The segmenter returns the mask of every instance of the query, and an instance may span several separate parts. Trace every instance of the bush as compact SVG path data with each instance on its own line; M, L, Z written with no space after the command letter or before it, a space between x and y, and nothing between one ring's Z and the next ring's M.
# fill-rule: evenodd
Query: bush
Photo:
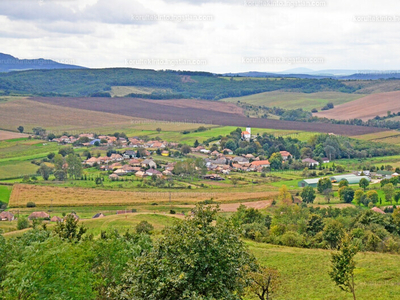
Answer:
M292 231L288 231L281 236L280 240L283 245L291 247L301 247L303 242L303 238L299 233Z
M28 202L26 206L29 208L37 207L35 206L37 205L33 202Z
M137 209L132 209L132 211L131 209L132 213L136 213L137 211Z
M174 210L170 210L170 212L168 213L172 214L176 214L176 211Z
M154 228L149 222L145 221L141 221L136 227L135 229L138 234L144 233L147 234L151 234L153 232Z
M153 203L150 205L155 206L159 205L157 204L159 203Z
M17 228L18 230L22 230L28 228L29 226L29 222L26 218L22 217L18 219Z

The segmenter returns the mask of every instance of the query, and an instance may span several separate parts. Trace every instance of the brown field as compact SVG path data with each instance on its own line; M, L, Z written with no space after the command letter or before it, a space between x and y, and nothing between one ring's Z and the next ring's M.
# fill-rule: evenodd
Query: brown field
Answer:
M323 111L315 114L316 116L342 120L354 119L355 118L365 120L371 119L377 116L386 116L388 111L395 112L400 111L400 91L394 91L396 92L391 92L374 94L337 106L333 109L327 111Z
M234 114L238 114L244 116L243 109L239 107L234 104L230 103L219 102L215 101L210 106L210 101L198 100L177 99L175 100L161 100L163 101L155 100L150 100L144 99L142 100L155 105L163 105L182 108L190 108L201 109L206 108L213 111Z
M342 125L284 121L278 120L247 118L240 114L234 113L228 113L218 110L210 109L211 106L217 105L216 102L198 100L204 104L203 108L186 107L179 107L177 103L171 102L163 104L164 100L155 101L133 98L115 98L111 99L103 98L76 98L36 97L31 99L37 102L66 107L83 109L85 110L105 112L133 117L174 122L187 122L209 124L214 124L226 126L237 126L241 127L248 126L256 128L265 128L287 130L299 130L311 132L333 133L341 135L359 135L383 131L383 129L369 127ZM183 101L193 101L191 100L179 100L181 106ZM109 105L111 100L114 105Z
M363 140L375 140L384 139L392 137L396 137L400 135L399 131L391 130L390 131L386 131L370 134L362 135L358 136L354 136L352 137L358 139Z
M21 138L27 137L30 135L24 134L13 132L6 131L0 130L0 141L5 140ZM1 111L0 113L1 115Z
M31 185L18 184L14 186L9 202L9 208L26 207L26 202L35 202L37 207L60 206L66 207L71 206L99 206L136 205L149 204L155 202L159 204L168 204L170 200L169 197L169 192L141 192L119 191L92 189L61 187L54 187ZM194 192L171 192L171 200L172 204L192 204L212 198L218 202L222 202L231 203L236 201L269 200L278 195L277 192L200 192L192 191Z
M20 125L24 126L27 131L31 131L32 127L40 126L49 129L59 128L64 131L80 130L91 128L115 127L120 128L132 126L132 122L144 120L140 118L133 118L128 116L94 111L89 112L85 110L74 108L63 107L49 104L45 104L25 99L18 99L16 100L0 103L0 127L9 130L15 130Z

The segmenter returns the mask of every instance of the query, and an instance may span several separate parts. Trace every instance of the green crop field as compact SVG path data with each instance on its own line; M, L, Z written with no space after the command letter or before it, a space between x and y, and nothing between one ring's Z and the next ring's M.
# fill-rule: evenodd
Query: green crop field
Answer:
M0 185L0 202L7 203L9 202L9 200L12 190L12 186L8 186Z
M276 268L281 272L282 278L282 285L280 294L274 299L281 300L327 299L332 300L338 300L353 299L352 295L344 292L334 285L328 274L330 263L330 255L331 251L323 250L317 250L283 247L253 242L247 242L251 251L260 261L263 265ZM377 300L400 299L400 270L398 267L399 255L376 253L359 253L356 257L357 268L355 272L355 282L357 299L372 299Z
M319 110L328 103L331 102L335 105L339 105L348 102L358 99L365 95L359 94L352 94L337 92L328 92L306 93L290 92L275 91L269 92L240 97L221 99L224 101L234 103L240 102L255 105L261 105L269 107L279 107L287 109L293 109L302 108L303 110L310 111L314 108Z

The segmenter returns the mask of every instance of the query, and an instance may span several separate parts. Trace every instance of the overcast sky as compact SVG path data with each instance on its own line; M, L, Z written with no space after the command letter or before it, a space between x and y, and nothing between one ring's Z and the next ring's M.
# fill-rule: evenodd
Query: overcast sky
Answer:
M251 0L68 0L61 1L49 0L0 0L0 52L10 54L19 58L47 58L88 67L133 67L140 68L201 70L220 73L225 72L256 71L281 71L294 68L327 69L355 69L400 70L400 0L323 0L309 1Z

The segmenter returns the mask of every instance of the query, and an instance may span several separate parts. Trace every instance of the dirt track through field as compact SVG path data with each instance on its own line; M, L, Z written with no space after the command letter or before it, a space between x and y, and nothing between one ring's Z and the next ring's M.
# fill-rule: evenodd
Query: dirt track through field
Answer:
M372 119L376 116L386 116L388 111L399 113L400 109L400 91L395 92L391 92L374 94L337 106L333 109L317 113L316 116L321 117L332 118L342 120L355 119L355 118L364 120Z
M383 131L383 129L377 128L356 126L316 123L298 122L264 119L247 118L241 114L218 111L208 108L217 104L212 101L203 101L204 105L203 108L185 107L171 103L168 105L161 100L157 101L149 101L144 99L130 98L70 98L60 97L56 98L46 97L35 97L30 99L38 102L67 107L77 108L94 111L98 111L156 120L160 120L168 122L184 122L246 127L278 129L285 130L299 130L312 132L331 133L342 135L359 135ZM222 105L218 101L217 105Z

